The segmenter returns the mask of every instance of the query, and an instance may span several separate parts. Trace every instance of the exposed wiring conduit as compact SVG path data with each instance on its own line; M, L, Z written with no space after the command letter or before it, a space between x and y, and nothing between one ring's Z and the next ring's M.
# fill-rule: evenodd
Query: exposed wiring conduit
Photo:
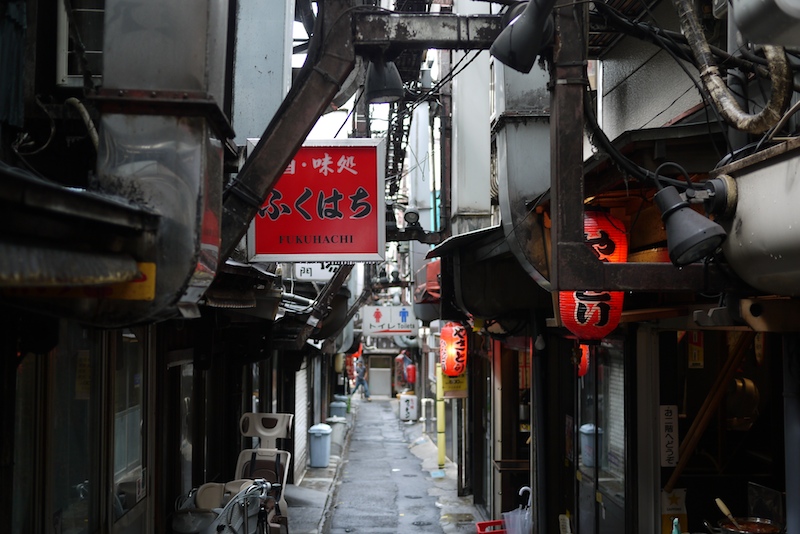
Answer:
M70 97L64 102L71 105L79 112L79 113L87 129L95 150L97 150L99 145L99 139L97 130L85 106L75 97Z
M764 46L764 53L769 65L770 78L772 85L772 91L769 99L764 108L757 114L750 114L744 111L726 85L720 73L696 15L691 0L671 0L678 13L682 30L685 35L697 62L701 79L714 105L725 120L734 128L753 134L761 134L773 127L780 119L787 109L791 98L792 78L783 47Z

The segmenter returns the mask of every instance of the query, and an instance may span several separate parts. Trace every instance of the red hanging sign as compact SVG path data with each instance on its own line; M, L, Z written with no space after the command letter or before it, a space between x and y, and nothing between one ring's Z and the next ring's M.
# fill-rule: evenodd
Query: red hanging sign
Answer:
M624 291L598 291L584 290L582 291L563 291L559 293L559 305L560 317L564 326L581 340L599 340L610 334L619 324L623 307ZM626 262L628 245L624 226L622 222L606 213L586 212L584 216L584 236L586 244L590 247L600 261L609 262Z
M467 355L467 332L465 327L458 323L448 322L442 328L440 334L440 362L442 371L446 376L455 377L463 374L466 369Z
M371 261L383 259L385 255L385 208L384 173L385 145L383 140L369 139L350 139L344 140L308 141L298 151L275 185L254 219L248 235L248 253L251 261L327 262L334 261Z

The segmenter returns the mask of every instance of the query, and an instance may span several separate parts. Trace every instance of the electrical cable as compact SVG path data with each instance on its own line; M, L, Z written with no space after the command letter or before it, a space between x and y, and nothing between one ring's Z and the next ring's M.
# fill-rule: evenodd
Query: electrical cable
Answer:
M477 50L475 55L464 65L460 66L467 58L469 54L465 54L450 70L450 71L428 90L409 104L408 103L402 113L397 113L393 119L389 121L389 125L387 127L387 131L392 125L392 121L400 119L404 119L413 112L416 107L422 102L427 100L430 95L434 94L445 84L453 79L471 64L479 56L482 51Z
M342 124L337 131L334 136L334 138L337 138L340 132L350 119L353 114L357 108L359 103L364 95L363 91L361 91L355 101L350 111L345 118Z
M622 172L631 176L642 182L649 181L655 183L667 183L681 188L685 188L684 182L665 177L659 177L654 173L640 166L622 154L611 142L599 125L592 109L588 91L584 95L585 100L584 105L584 111L587 126L590 132L590 139L595 146L606 153Z
M793 104L789 110L783 115L779 121L767 135L767 141L770 141L778 131L782 128L792 115L800 111L800 100Z
M96 152L99 147L99 137L95 126L84 104L74 97L70 97L64 103L69 104L76 108L82 119L95 149Z
M683 61L692 62L696 67L696 62L691 54L687 55L669 32L664 32L663 37L656 27L642 23L634 24L615 9L603 3L597 3L595 8L603 12L615 20L625 23L633 36L650 35L652 43L657 45L670 55L684 72L696 88L704 103L705 111L708 115L709 107L714 114L716 119L721 126L726 125L716 107L711 104L707 97L707 93L687 68ZM733 152L732 147L724 127L721 129L728 153ZM643 6L653 20L657 20L645 2L641 2ZM709 133L711 136L709 117L706 121L709 126ZM723 156L718 153L719 158Z

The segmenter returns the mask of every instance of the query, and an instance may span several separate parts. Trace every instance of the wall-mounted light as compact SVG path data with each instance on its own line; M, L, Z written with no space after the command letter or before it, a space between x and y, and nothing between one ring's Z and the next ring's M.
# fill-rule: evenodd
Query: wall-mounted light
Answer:
M403 82L395 63L391 61L387 61L382 57L370 61L367 69L364 90L364 96L368 104L377 103L392 103L404 97L404 89Z
M490 54L506 65L520 72L529 73L532 68L539 53L552 38L554 33L551 15L556 0L530 0L521 14L517 15L513 8L509 15L511 20L494 41L490 48Z
M420 226L420 216L419 211L416 207L408 206L405 210L403 217L405 222L407 226Z
M661 211L667 235L667 243L670 259L675 266L684 266L699 261L714 252L723 242L727 236L725 230L718 224L690 208L688 203L680 194L674 186L668 186L659 190L654 197L654 201Z

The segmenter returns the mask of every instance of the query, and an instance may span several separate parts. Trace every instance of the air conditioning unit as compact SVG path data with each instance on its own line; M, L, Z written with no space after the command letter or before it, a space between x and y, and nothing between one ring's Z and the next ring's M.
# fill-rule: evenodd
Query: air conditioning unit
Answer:
M72 12L71 17L67 11L63 0L58 0L57 43L56 76L56 84L60 86L75 87L83 86L83 70L82 63L85 57L86 67L92 75L92 79L95 85L101 84L102 79L103 55L104 0L71 0ZM82 58L76 46L75 37L79 38L84 49ZM70 32L70 18L73 22L74 28Z

